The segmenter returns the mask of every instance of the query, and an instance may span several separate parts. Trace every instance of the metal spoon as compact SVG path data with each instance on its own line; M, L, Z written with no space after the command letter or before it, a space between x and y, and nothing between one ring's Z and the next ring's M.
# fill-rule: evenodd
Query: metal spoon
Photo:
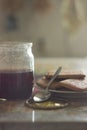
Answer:
M62 68L63 67L59 67L55 73L54 74L52 78L49 82L46 88L47 89L41 90L41 91L36 93L33 97L33 100L36 102L41 102L45 101L49 99L51 95L51 91L50 93L49 90L48 90L50 86L53 82L60 72Z

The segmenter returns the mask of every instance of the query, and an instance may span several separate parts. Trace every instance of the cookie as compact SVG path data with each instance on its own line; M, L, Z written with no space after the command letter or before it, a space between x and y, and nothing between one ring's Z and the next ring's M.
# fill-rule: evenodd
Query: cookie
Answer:
M57 76L56 80L60 81L58 80L60 79L62 80L67 79L84 79L85 78L85 74L81 71L75 70L67 70L69 69L65 70L66 69L62 70L61 70L60 74ZM52 71L47 73L46 72L45 76L47 79L51 79L54 74L55 71Z
M68 79L66 80L60 81L60 85L71 90L78 91L87 91L87 79L82 80L80 79Z
M36 84L42 88L44 88L44 90L47 86L49 81L50 80L45 78L47 77L41 77L43 78L39 78L36 82ZM59 82L55 81L54 81L49 88L54 89L60 87Z
M58 91L58 87L59 89L63 87L64 88L75 91L87 91L87 79L82 80L84 79L65 79L67 80L58 81L54 81L50 87L50 89L57 89ZM49 81L50 80L45 78L47 77L44 77L40 78L36 81L37 85L38 85L43 88L45 89L47 86Z

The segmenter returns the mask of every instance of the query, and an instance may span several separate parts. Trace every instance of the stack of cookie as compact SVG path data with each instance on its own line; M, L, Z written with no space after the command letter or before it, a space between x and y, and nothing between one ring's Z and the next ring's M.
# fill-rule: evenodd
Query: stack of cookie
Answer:
M57 89L62 90L76 91L80 92L78 91L87 91L87 81L86 76L82 71L74 70L69 70L63 69L57 77L50 87L50 89L59 90ZM45 89L46 88L48 83L52 77L55 71L52 71L48 72L43 76L36 81L37 85L41 86L40 87Z

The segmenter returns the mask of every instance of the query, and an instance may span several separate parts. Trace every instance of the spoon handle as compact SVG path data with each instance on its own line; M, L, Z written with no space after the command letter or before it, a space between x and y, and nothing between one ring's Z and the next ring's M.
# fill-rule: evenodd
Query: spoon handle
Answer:
M60 72L62 68L63 67L59 67L56 72L55 72L53 76L49 82L46 89L44 90L48 90L49 87L53 82Z

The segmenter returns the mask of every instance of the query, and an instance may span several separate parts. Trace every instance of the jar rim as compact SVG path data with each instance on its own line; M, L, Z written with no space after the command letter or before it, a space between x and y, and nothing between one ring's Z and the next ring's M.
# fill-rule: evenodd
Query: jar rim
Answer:
M6 46L4 47L9 46L20 46L18 47L22 46L20 47L24 46L28 45L28 46L32 47L33 43L31 42L27 42L15 41L1 41L0 44L1 47L4 46L2 47Z

